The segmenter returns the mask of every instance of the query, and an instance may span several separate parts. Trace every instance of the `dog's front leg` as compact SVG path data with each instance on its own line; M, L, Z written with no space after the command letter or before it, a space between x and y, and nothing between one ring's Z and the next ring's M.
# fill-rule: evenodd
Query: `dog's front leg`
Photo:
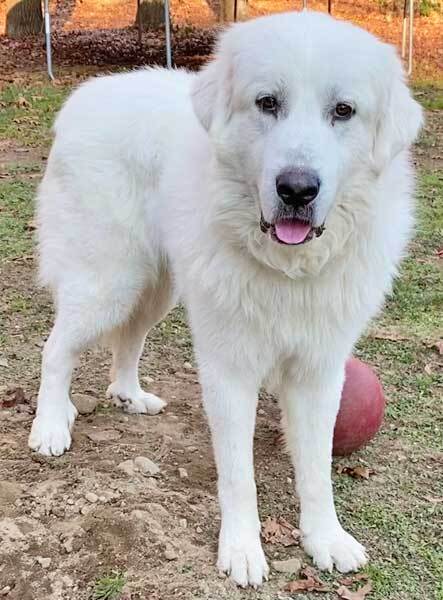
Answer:
M334 563L339 571L346 572L358 569L366 563L365 549L341 527L336 514L333 497L331 474L333 432L344 379L344 366L332 371L323 370L323 374L310 381L297 380L291 379L286 383L281 397L285 430L288 448L292 456L296 474L297 490L300 501L300 526L304 548L320 569L332 570Z
M218 490L221 513L221 527L219 539L218 568L222 571L229 573L232 579L240 586L258 586L267 578L268 568L260 541L260 524L257 507L256 490L253 468L253 439L257 399L257 386L251 383L252 378L245 373L240 373L236 367L224 367L222 363L204 361L199 367L205 406L209 421L218 473Z

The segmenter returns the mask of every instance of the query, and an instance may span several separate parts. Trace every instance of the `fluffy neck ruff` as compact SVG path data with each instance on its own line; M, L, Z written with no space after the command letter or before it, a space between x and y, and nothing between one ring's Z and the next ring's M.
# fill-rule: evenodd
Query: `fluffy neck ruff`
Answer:
M361 177L358 184L349 187L336 200L327 217L323 235L297 247L280 245L273 241L259 229L259 209L253 196L243 183L224 179L222 187L218 184L214 206L213 223L215 235L231 248L235 253L260 265L282 274L291 279L295 279L318 276L328 264L353 251L353 246L364 241L365 235L369 230L374 214L375 192L368 194L368 190L374 190L374 180L372 176L370 181L363 182Z

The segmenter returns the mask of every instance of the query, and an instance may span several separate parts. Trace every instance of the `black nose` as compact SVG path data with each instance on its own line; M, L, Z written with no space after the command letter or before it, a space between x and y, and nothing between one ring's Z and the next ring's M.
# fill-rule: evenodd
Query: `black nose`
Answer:
M320 186L320 180L314 171L310 169L292 169L283 171L276 179L276 184L277 194L285 204L295 207L306 205L315 199L319 192Z

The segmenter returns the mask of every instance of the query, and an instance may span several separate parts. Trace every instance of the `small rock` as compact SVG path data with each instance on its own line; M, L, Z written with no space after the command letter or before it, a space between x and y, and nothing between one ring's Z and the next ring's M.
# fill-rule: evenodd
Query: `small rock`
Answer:
M186 449L188 452L193 453L197 451L199 449L195 446L190 446L186 447Z
M64 550L65 548L66 553L70 554L73 550L73 538L68 538L63 544Z
M53 506L48 510L47 508L46 513L47 514L52 514L59 518L63 518L65 515L65 511L64 507L58 506Z
M177 553L171 548L167 548L165 551L164 556L166 560L171 561L176 560L178 557Z
M263 416L266 414L264 410L263 409L259 409L258 411L258 415Z
M96 408L98 404L98 399L92 396L84 394L72 394L72 401L78 411L82 415L87 415L92 413Z
M187 519L183 518L179 520L180 527L182 527L184 529L188 528L187 527Z
M157 475L160 471L160 469L156 463L147 458L142 456L137 456L134 461L135 467L143 474L149 476Z
M11 587L8 585L4 587L0 590L0 595L3 596L7 596L11 590Z
M144 376L141 378L144 382L149 384L154 382L154 379L152 377L148 376Z
M190 371L194 369L193 365L189 362L184 362L183 366L185 370Z
M51 558L49 558L37 557L36 559L39 564L45 569L49 567L51 563Z
M87 505L86 505L82 507L80 511L81 514L86 516L87 515L91 512L92 508L91 506Z
M0 367L2 367L7 368L9 365L8 359L3 357L0 357Z
M277 571L282 573L293 574L298 574L301 569L302 565L301 561L297 558L290 558L290 559L278 561L272 561L272 567Z
M134 461L132 460L128 460L121 462L117 467L118 469L122 471L129 476L133 476L134 474L135 468Z
M188 478L188 473L186 469L181 467L179 467L178 470L179 476L181 479Z
M67 500L67 504L70 505L74 505L74 500L72 498L68 498Z
M97 495L91 492L87 492L85 495L85 498L91 503L96 503L98 500L99 499Z
M199 534L203 532L202 528L198 526L196 528L196 532L199 533Z
M121 433L117 431L113 430L104 430L102 431L93 431L87 434L87 437L91 440L95 442L99 442L114 441L121 439Z

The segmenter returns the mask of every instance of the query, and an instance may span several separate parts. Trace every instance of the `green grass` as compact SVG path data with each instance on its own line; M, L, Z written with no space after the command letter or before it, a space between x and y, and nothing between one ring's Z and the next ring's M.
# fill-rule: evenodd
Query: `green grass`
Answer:
M68 87L48 85L21 86L13 84L4 88L0 93L0 138L8 138L16 141L24 146L47 145L51 137L50 128L53 122L54 116L61 106L69 91Z
M119 572L113 572L102 577L96 581L92 595L92 600L118 600L125 584L125 578L123 574Z
M32 253L33 249L33 233L30 229L29 224L33 216L34 210L34 205L33 201L35 190L35 184L21 180L12 181L0 180L0 255L1 259L8 258L15 258Z
M438 82L426 83L417 83L414 85L414 89L417 100L422 104L425 109L430 110L443 110L443 80Z
M409 332L417 332L424 337L438 334L443 335L443 292L441 259L437 259L436 252L443 246L443 171L435 173L421 172L418 184L418 194L416 237L411 246L410 254L401 267L401 276L397 279L392 296L388 301L382 322L397 326Z

